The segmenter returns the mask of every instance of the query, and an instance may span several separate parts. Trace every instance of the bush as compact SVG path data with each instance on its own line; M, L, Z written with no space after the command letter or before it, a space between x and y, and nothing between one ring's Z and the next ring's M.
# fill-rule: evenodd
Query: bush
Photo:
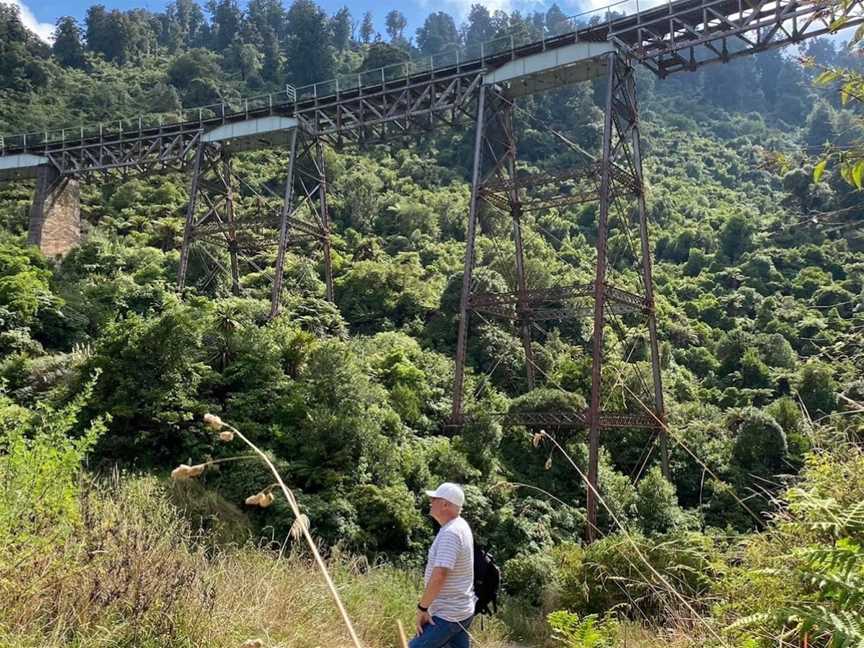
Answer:
M101 419L94 420L78 438L72 436L71 431L78 421L82 404L92 391L88 385L71 405L58 410L42 404L32 411L15 405L4 396L0 395L0 482L3 486L3 496L0 500L0 574L6 557L27 556L62 540L72 532L80 516L77 498L78 487L77 474L86 456L104 430ZM13 559L6 567L16 564Z
M543 554L522 554L508 560L504 565L502 576L504 590L513 596L517 596L532 605L539 605L555 580L555 567L554 562L550 556Z
M641 534L632 532L625 534L620 532L607 536L583 549L574 545L562 545L555 552L561 586L561 601L563 606L580 614L602 614L614 608L632 617L643 614L660 621L677 606L678 597L669 587L677 589L678 595L688 598L699 597L707 591L712 577L711 563L716 557L711 539L697 533L680 533L670 536L658 536L650 539Z
M637 485L635 507L638 516L637 521L642 530L646 535L666 533L683 524L685 517L677 502L675 486L669 482L663 477L660 467L654 465Z
M814 420L821 416L829 414L837 408L837 399L836 394L838 390L837 384L833 377L830 367L818 362L810 362L801 369L797 377L796 384L798 392L810 416Z
M730 426L736 437L732 451L732 462L744 472L762 475L774 475L782 469L788 449L785 431L768 413L749 406L732 417Z
M418 537L425 540L428 534L424 533L424 521L411 494L402 484L386 487L381 487L371 484L356 487L352 496L362 528L356 540L357 545L367 552L377 552L386 551L399 553L418 549Z

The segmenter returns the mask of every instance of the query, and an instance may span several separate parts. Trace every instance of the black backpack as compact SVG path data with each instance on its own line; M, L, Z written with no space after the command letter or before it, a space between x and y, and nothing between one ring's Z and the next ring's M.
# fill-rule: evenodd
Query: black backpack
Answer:
M475 607L475 614L490 614L497 611L497 603L500 584L500 571L491 554L475 543L474 548L474 590L477 600Z

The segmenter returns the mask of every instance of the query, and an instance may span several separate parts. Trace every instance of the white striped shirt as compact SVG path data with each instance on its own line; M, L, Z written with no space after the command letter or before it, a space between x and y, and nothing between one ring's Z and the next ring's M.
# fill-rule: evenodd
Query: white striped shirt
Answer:
M429 613L451 622L461 622L474 615L475 599L473 585L474 572L473 561L474 556L472 532L467 522L462 517L457 517L442 526L429 550L424 579L428 585L434 567L443 567L449 570L441 591L431 603Z

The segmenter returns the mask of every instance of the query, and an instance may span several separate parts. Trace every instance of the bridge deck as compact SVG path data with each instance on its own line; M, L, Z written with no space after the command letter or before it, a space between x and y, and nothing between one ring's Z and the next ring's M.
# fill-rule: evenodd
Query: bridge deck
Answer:
M188 153L190 140L219 127L271 117L295 117L311 134L339 139L373 141L421 123L427 127L448 112L464 111L477 86L485 82L497 83L496 73L512 62L583 43L614 43L622 52L646 65L661 76L827 33L838 15L810 0L678 0L623 16L607 12L606 20L521 45L510 37L509 46L480 51L477 57L460 60L459 52L355 74L299 88L293 98L283 93L245 100L241 106L221 104L183 112L165 124L162 116L126 120L95 126L0 137L0 157L28 154L46 156L64 174L169 163ZM549 69L547 76L525 91L538 91L584 78L585 74L560 75ZM846 11L846 27L862 23L861 0L856 0ZM624 0L611 7L617 11L633 2L638 9L638 0ZM26 173L20 163L16 173Z

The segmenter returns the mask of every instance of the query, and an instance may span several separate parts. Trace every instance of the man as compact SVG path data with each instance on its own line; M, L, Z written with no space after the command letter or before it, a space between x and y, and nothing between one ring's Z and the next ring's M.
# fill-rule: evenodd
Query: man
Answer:
M430 500L430 514L441 526L429 551L424 577L425 588L417 607L416 627L417 635L410 641L409 648L470 648L470 637L467 631L474 615L475 599L473 586L474 570L473 563L474 553L472 532L468 524L460 515L465 499L464 492L457 484L443 483L434 491L425 491Z

